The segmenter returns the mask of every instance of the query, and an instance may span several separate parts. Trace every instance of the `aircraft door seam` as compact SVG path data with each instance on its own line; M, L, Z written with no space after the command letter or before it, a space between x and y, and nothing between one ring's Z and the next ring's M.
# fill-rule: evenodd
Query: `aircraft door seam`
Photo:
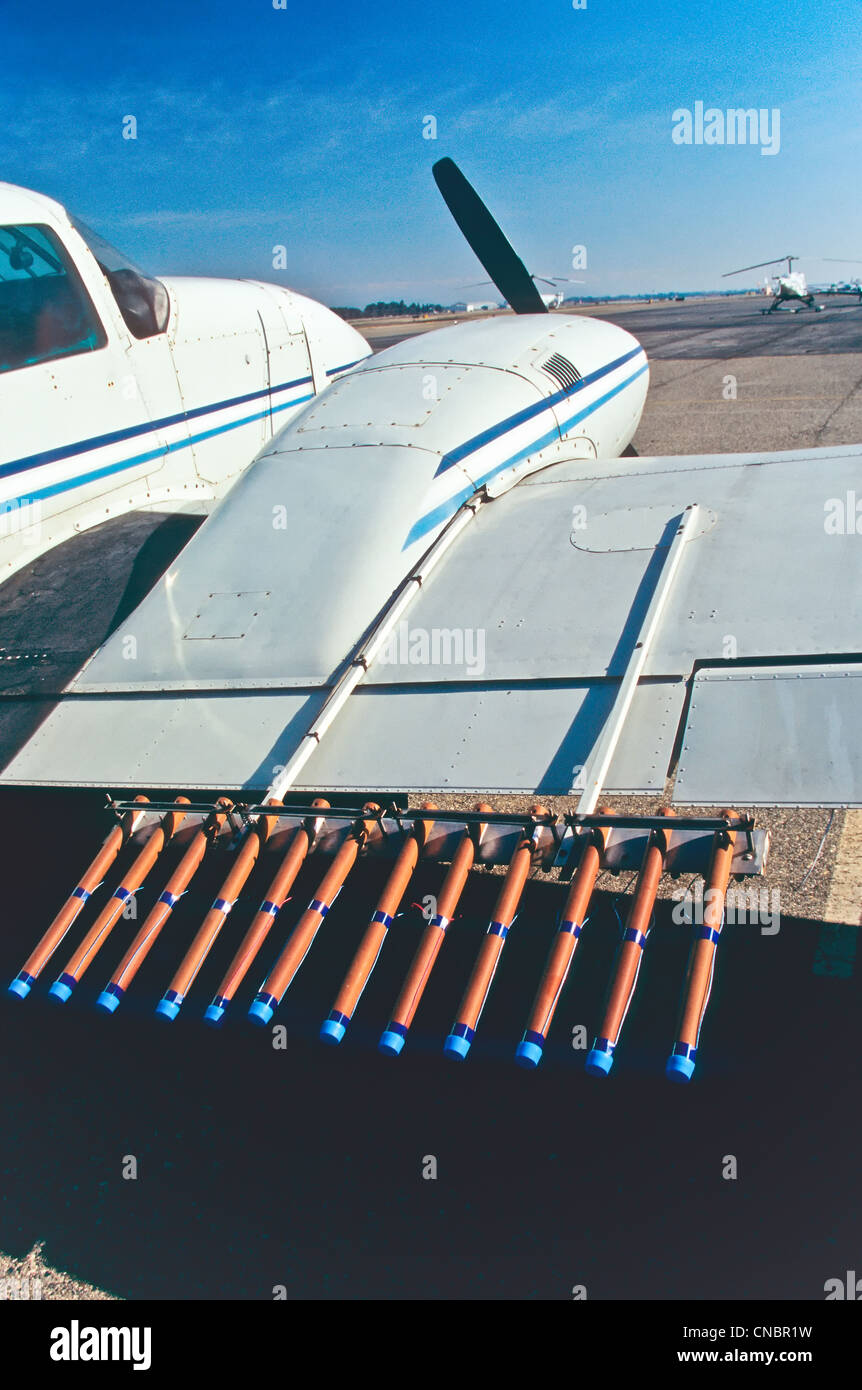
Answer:
M258 308L257 315L260 323L265 353L266 371L266 386L269 411L269 437L272 438L274 434L271 370L271 356L268 338L263 317Z

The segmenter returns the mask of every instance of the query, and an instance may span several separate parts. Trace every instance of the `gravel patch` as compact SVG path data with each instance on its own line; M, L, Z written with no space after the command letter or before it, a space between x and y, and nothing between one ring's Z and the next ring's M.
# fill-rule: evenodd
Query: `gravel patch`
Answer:
M99 1289L65 1272L53 1268L45 1262L42 1254L44 1242L38 1242L25 1257L18 1259L0 1252L0 1301L118 1301L116 1295Z

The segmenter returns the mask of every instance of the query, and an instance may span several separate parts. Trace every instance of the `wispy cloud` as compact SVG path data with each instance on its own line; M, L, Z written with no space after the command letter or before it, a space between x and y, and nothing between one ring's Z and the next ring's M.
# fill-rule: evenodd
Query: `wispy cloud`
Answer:
M268 210L248 210L231 208L201 210L157 209L144 212L118 214L113 220L117 225L130 228L181 229L195 229L217 227L221 229L267 227L275 225L283 215L278 209Z
M49 0L51 44L37 12L15 6L0 102L4 139L2 176L50 192L153 268L272 276L272 244L287 245L290 282L345 302L386 296L386 288L437 298L480 276L472 256L448 220L430 178L431 162L445 152L460 161L530 264L544 273L566 274L574 243L588 244L590 289L639 288L617 279L677 265L690 284L714 282L728 255L793 234L815 250L851 247L862 238L862 222L851 197L852 163L862 137L856 116L862 91L852 66L858 46L833 0L787 15L784 0L732 0L713 9L708 33L684 0L652 8L646 24L642 2L622 0L575 13L564 0L530 7L502 6L492 0L437 0L419 24L413 9L389 1L372 10L341 0L300 14L216 0L187 14L171 0L157 0L112 28L95 0L70 8ZM775 161L748 158L749 150L676 150L670 140L671 112L694 101L782 107L782 153ZM772 62L775 28L782 33L787 61ZM426 114L438 121L438 140L422 139ZM137 140L123 140L122 121L136 117Z

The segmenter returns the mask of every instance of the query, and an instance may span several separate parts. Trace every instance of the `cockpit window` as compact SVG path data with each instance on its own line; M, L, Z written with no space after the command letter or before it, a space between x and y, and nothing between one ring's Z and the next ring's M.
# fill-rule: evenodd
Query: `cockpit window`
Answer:
M56 236L46 227L36 225L0 226L0 373L103 347L107 340L103 327L72 262Z
M167 331L170 311L170 302L166 288L160 281L147 275L124 255L80 220L72 216L71 221L94 255L107 280L128 329L139 340Z

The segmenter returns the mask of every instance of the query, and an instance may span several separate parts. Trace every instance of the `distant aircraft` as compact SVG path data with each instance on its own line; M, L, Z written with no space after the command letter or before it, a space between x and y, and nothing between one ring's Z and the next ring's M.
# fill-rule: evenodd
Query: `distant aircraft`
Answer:
M539 292L541 300L546 309L557 309L563 305L565 296L565 290L561 288L554 288L553 293ZM584 280L572 280L561 277L555 277L549 278L531 274L530 278L535 285L537 282L555 287L565 285L585 284ZM493 281L485 281L460 287L465 289L479 287L493 284Z
M787 271L783 274L776 274L766 278L764 293L772 295L772 303L760 312L764 314L772 313L785 303L792 303L794 312L799 312L803 306L822 313L824 306L815 302L815 295L855 295L862 304L862 286L858 280L851 283L833 283L827 286L809 286L803 271L793 271L793 263L803 258L796 256L786 256L773 260L749 266L724 274L721 278L728 278L748 271L787 262ZM845 264L851 263L840 258L814 258L809 259Z
M363 337L327 308L285 288L254 281L179 277L152 279L50 197L0 182L0 518L0 577L5 577L46 550L78 532L129 510L206 511L230 486L286 421L371 351Z
M857 302L862 303L862 280L857 277L851 281L849 280L834 282L819 288L815 291L819 294L831 296L856 296ZM858 264L858 261L852 261L839 258L825 258L825 263L838 263L846 265L853 263Z
M722 278L728 278L748 271L786 262L787 270L785 274L771 276L772 289L767 288L765 292L772 294L773 298L769 306L761 311L764 315L774 312L784 303L795 303L797 313L799 305L821 313L823 306L815 303L814 294L809 288L804 273L800 271L793 271L793 261L799 261L800 257L790 255L741 268L732 272L723 273Z

